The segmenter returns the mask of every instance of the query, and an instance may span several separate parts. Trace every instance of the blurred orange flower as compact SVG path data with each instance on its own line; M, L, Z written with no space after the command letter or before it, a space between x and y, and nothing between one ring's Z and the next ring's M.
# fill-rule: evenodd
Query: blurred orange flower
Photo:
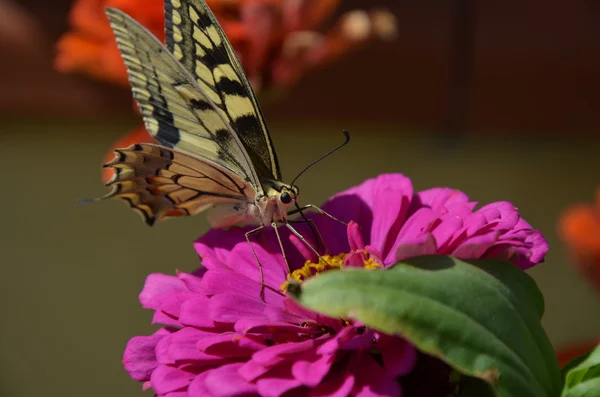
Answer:
M595 204L577 204L572 206L563 212L559 222L559 233L562 239L565 241L573 255L575 265L578 269L595 288L600 294L600 187L596 194L596 200Z
M113 7L118 8L132 15L143 25L149 29L162 40L164 40L164 14L161 1L153 0L76 0L70 13L69 20L72 30L61 37L57 44L57 54L55 60L55 67L61 72L83 72L95 77L124 85L128 84L126 71L115 42L113 34L104 13L105 7Z
M396 36L396 20L392 14L384 10L363 11L357 10L344 13L325 34L317 30L338 8L341 0L207 0L236 51L255 90L259 92L275 88L285 88L294 84L310 69L336 59L374 38L391 39ZM114 7L126 12L164 41L164 13L162 0L76 0L70 14L71 30L58 41L55 65L59 71L83 73L127 87L127 75L104 11L105 7ZM127 137L115 144L113 148L135 138L140 142L152 142L152 137L137 128L131 137ZM112 149L106 158L112 158ZM104 180L111 175L104 173Z
M396 34L396 20L388 11L380 10L367 11L357 10L344 13L325 35L316 30L338 9L340 0L207 0L237 52L253 85L258 90L269 86L283 87L291 85L310 68L339 57L372 38L392 39ZM113 7L123 10L146 27L160 39L164 39L164 16L162 0L76 0L70 14L71 31L66 33L57 43L56 69L65 72L80 72L127 86L127 76L104 12L105 7Z

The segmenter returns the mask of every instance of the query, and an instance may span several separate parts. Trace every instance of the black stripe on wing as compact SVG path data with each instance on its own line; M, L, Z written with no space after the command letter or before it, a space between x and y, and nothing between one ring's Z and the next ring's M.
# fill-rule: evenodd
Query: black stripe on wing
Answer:
M232 127L247 151L255 167L262 178L281 180L281 172L272 141L267 129L258 103L235 52L226 37L212 12L203 0L165 0L165 27L167 47L195 78L203 88L212 90L219 99L216 103L228 116Z
M139 106L149 133L165 146L193 154L224 167L241 176L252 184L257 191L262 191L260 180L254 167L253 161L240 139L231 133L232 129L227 115L215 102L221 102L221 97L210 87L195 82L193 77L156 38L132 18L120 11L113 9L107 9L107 13L123 58L126 65L133 94Z

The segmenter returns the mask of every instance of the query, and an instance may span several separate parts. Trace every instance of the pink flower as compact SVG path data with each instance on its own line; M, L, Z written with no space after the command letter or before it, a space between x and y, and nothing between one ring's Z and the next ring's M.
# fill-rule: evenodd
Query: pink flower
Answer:
M124 354L125 368L134 379L153 389L158 396L178 397L259 395L264 396L297 395L324 396L402 396L403 384L413 389L415 372L423 379L423 366L433 361L417 353L411 344L401 338L382 334L347 320L327 317L301 308L281 292L287 277L285 263L271 229L256 236L254 246L263 267L265 284L264 301L260 299L260 276L250 249L244 238L245 228L233 228L229 230L212 230L197 241L195 247L205 266L193 274L178 272L177 276L154 274L149 276L140 297L143 307L155 310L153 322L167 326L150 336L138 336L130 340ZM324 210L349 223L348 228L321 215L310 215L324 239L324 255L327 265L316 263L316 256L296 238L282 231L293 277L301 281L316 272L343 266L386 267L409 257L426 254L448 254L463 258L497 257L509 260L521 268L527 268L542 261L548 247L542 235L523 220L511 204L504 202L491 204L474 211L475 204L462 192L445 188L436 188L414 194L410 179L398 174L387 174L365 182L333 197L323 206ZM440 382L442 396L448 373L435 360L435 376L426 378L428 383ZM305 226L297 229L315 245L310 229ZM411 374L418 359L418 370Z

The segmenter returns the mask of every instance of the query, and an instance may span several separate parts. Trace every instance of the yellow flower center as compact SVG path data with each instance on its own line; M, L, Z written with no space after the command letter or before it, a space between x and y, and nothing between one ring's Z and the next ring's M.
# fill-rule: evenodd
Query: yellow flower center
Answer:
M295 280L299 283L301 283L305 280L313 276L317 276L321 272L334 269L340 269L344 267L344 260L348 254L343 253L338 255L325 255L320 257L318 263L311 262L310 260L307 260L302 268L295 270L290 274L289 273L287 280L280 286L281 292L286 293L288 288L289 280ZM381 264L376 261L375 258L371 257L368 252L361 250L355 253L364 253L367 255L367 259L363 260L364 268L369 269L376 269L381 267Z

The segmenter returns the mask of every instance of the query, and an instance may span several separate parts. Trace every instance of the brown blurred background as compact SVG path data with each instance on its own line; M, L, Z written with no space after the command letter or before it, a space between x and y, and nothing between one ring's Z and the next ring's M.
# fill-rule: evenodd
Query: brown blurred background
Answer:
M594 0L479 2L469 0L442 1L344 0L339 12L374 5L387 6L399 19L399 37L394 43L377 42L307 75L281 99L268 101L265 110L286 178L292 177L303 165L340 141L342 127L353 133L350 145L299 180L304 202L319 203L336 192L383 172L402 172L411 177L418 190L443 184L464 190L477 202L508 200L516 204L525 218L547 236L551 248L546 262L531 271L546 297L545 328L556 347L600 336L600 311L595 293L571 267L567 251L556 235L556 223L563 208L576 201L591 201L595 187L600 185L600 73L600 3ZM70 0L0 0L0 149L2 228L0 236L0 263L2 267L0 305L4 315L0 335L0 396L141 396L140 385L128 378L120 363L123 347L130 336L153 333L149 313L140 308L137 298L147 273L194 269L199 263L190 243L208 228L203 216L174 220L148 229L125 205L109 202L86 206L77 205L75 199L103 194L99 166L110 144L140 122L132 112L129 91L79 75L57 73L53 69L54 43L66 29Z

